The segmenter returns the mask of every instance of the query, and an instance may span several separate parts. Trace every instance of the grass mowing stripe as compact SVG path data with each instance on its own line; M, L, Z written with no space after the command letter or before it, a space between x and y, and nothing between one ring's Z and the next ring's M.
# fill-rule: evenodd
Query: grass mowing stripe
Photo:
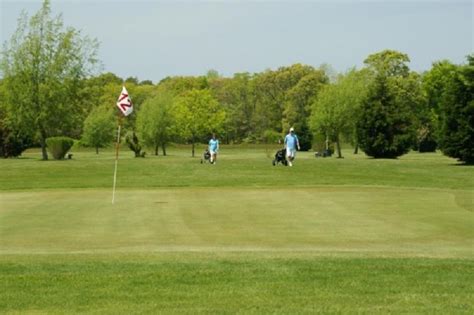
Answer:
M0 253L103 252L189 250L206 251L210 250L223 251L235 250L246 251L300 251L355 252L390 255L442 257L473 257L472 245L474 241L474 214L459 206L453 193L459 194L459 191L426 190L422 193L405 189L373 188L338 188L223 189L211 188L196 188L120 191L115 205L111 205L109 190L23 192L0 193Z

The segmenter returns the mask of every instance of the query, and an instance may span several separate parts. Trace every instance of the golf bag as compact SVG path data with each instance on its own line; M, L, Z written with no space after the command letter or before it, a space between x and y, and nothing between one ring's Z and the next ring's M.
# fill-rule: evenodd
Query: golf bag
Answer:
M208 149L206 149L202 156L201 160L201 164L205 163L203 162L207 162L211 163L210 162L211 155Z
M272 162L273 166L278 165L276 164L281 163L286 166L288 165L288 162L286 158L286 149L284 148L280 150L279 150L276 152L274 160Z

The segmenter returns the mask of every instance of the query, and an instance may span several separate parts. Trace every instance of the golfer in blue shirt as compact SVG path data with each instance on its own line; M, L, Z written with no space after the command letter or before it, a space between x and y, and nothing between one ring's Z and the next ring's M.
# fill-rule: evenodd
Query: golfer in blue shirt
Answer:
M211 156L210 157L210 162L211 164L215 164L217 159L217 153L219 149L219 142L216 138L216 134L212 134L212 137L210 141L209 142L209 152Z
M292 161L294 160L296 152L296 147L300 151L300 147L298 139L295 133L294 134L294 129L295 128L291 127L288 134L286 136L284 141L286 149L286 153L289 167L290 166L292 166Z

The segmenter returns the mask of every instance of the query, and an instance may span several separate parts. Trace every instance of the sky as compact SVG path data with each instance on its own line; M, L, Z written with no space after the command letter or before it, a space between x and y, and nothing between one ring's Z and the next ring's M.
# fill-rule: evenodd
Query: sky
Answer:
M211 68L228 77L239 72L253 73L298 63L310 65L317 67L324 63L329 64L336 72L343 72L352 67L361 67L365 58L370 54L386 49L394 49L408 54L411 60L409 67L416 71L429 70L433 61L447 59L455 63L464 63L468 54L474 52L474 1L439 0L435 1L420 0L364 1L358 0L314 1L273 1L223 0L219 1L99 0L50 0L54 16L61 12L65 26L71 26L100 41L99 58L102 63L101 72L112 72L123 78L134 76L141 80L151 80L155 83L167 76L184 75L203 75ZM30 16L40 8L42 0L0 0L1 42L9 40L17 26L17 19L23 9Z

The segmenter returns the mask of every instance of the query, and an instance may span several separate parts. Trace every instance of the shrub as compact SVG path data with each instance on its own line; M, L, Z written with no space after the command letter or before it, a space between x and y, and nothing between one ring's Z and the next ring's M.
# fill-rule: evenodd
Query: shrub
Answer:
M281 142L282 137L280 133L270 129L269 130L265 130L263 134L262 141L263 142L267 144L270 144L277 143Z
M52 154L54 159L59 160L64 159L64 158L66 154L74 144L74 140L72 138L66 137L51 137L46 139L46 144L49 152Z
M31 144L30 138L26 136L22 135L18 132L14 132L6 128L0 128L0 157L7 158L12 157L16 157L21 156L22 152L28 148Z

